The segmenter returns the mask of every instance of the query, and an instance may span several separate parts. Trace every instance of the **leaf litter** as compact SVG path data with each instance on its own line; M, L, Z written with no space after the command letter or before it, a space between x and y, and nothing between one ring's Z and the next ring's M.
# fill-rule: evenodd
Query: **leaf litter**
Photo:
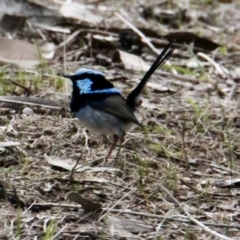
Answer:
M142 5L136 2L119 2L120 8L115 1L91 2L87 3L31 0L23 3L17 2L16 9L12 9L11 4L1 3L7 15L18 16L27 3L33 12L25 13L26 22L23 28L15 29L5 27L1 34L7 44L11 43L8 37L13 38L19 49L29 55L35 42L47 43L43 49L47 52L44 65L39 57L33 58L41 65L34 68L30 58L26 57L24 70L14 68L9 60L2 63L0 75L1 86L0 151L1 181L0 188L2 222L0 232L0 238L13 238L28 239L33 236L46 239L94 239L98 238L147 239L239 239L240 222L238 209L239 183L239 72L238 61L239 55L238 36L236 35L239 3L231 2L195 3L191 1L183 8L182 1L174 1L169 5L165 2L150 1ZM140 79L145 65L150 65L158 53L166 44L168 38L177 38L176 49L168 65L156 73L145 90L138 114L145 127L144 132L137 128L127 134L121 153L121 166L113 166L116 148L109 162L102 164L111 144L111 138L90 133L70 116L68 107L71 85L60 77L57 73L72 72L82 66L103 71L109 79L127 95ZM0 48L0 56L4 53L14 54L11 47L6 48ZM21 56L12 55L14 63L20 64ZM75 14L77 8L86 15ZM231 13L231 19L226 16Z

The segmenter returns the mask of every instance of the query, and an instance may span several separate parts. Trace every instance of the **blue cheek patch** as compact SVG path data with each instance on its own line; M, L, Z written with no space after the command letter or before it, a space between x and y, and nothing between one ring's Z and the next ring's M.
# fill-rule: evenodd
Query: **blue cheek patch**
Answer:
M90 92L91 92L91 85L94 83L89 79L85 79L83 80L79 80L77 81L77 85L80 91L80 94L86 94Z
M91 85L94 83L89 79L87 78L83 80L78 80L77 83L77 85L80 91L80 94L87 94L104 93L121 93L121 91L120 90L116 88L112 88L97 90L91 90Z

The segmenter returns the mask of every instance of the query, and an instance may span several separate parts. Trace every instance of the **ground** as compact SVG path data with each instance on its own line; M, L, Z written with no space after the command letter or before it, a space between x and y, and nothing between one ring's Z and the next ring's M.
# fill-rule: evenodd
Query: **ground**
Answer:
M25 24L23 29L14 30L8 34L2 30L2 36L34 43L41 39L55 44L54 57L33 70L18 68L5 62L0 70L1 97L10 96L15 98L12 104L7 101L1 105L0 129L1 135L0 150L1 202L0 239L195 239L240 239L239 198L240 162L239 98L240 60L238 27L240 8L239 2L225 1L150 1L146 3L139 1L104 1L100 3L85 1L87 7L85 19L81 20L71 16L72 12L63 6L58 21L43 24L62 27L55 30L38 25L38 31L30 26L34 26L34 19L29 18L30 24ZM167 43L167 39L176 39L176 48L169 62L152 77L143 94L141 107L137 114L145 129L137 127L126 134L117 165L115 165L117 147L106 163L104 160L114 140L109 136L103 136L87 131L77 120L72 118L68 108L71 91L71 82L58 75L65 72L71 73L80 67L87 67L102 71L115 86L123 90L123 95L127 96L143 75L143 65L150 66L157 54ZM51 1L34 2L38 8L51 11L56 7ZM39 98L42 104L32 105L33 98ZM139 65L134 56L141 57L144 61ZM24 104L18 102L16 96L24 100ZM129 52L127 56L118 50Z

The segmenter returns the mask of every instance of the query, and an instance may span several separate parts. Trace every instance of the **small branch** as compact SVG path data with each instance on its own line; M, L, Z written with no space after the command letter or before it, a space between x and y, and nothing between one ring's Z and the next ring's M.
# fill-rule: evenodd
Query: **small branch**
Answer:
M25 90L24 91L26 97L30 96L31 92L32 91L28 88L10 79L9 80L10 82L15 85Z
M231 240L231 239L211 229L196 219L188 213L188 212L182 204L171 194L169 190L167 190L164 186L160 186L164 192L165 192L171 197L174 202L178 204L178 205L184 212L188 217L190 221L195 223L197 225L204 229L205 231L218 238L226 240Z
M227 77L226 76L222 69L220 65L210 57L204 53L200 52L198 52L197 55L202 58L204 59L214 66L219 75L223 78Z
M153 218L157 219L164 220L179 222L189 224L191 224L192 220L182 219L186 216L179 216L179 218L175 217L168 217L155 214L146 213L142 212L138 212L129 210L121 210L109 208L102 208L103 211L114 213L123 214L140 216ZM82 206L80 205L75 204L49 203L38 203L34 202L29 208L30 210L32 206L55 207L67 207L71 208L82 209ZM223 228L233 228L240 229L240 225L219 224L216 223L202 222L205 226L209 226ZM227 238L227 240L232 240L228 238Z
M75 179L73 177L75 169L77 169L77 167L79 163L79 162L81 159L82 154L81 153L80 157L79 157L71 171L69 178L72 180Z
M159 50L155 48L155 47L147 37L138 29L126 19L119 13L117 12L115 12L115 15L121 20L137 34L141 37L141 39L144 43L148 45L151 50L158 55L159 55ZM165 64L168 66L171 66L170 62L168 60ZM173 69L170 70L175 74L177 74L177 71Z
M61 108L57 102L52 100L39 98L28 97L10 96L0 96L0 102L5 103L11 103L23 105L36 106L43 107L51 109L61 110Z
M182 129L182 145L183 153L185 161L186 169L190 169L189 168L188 153L186 147L186 138L185 140L186 136L186 125L184 121L181 127L182 127L181 131Z

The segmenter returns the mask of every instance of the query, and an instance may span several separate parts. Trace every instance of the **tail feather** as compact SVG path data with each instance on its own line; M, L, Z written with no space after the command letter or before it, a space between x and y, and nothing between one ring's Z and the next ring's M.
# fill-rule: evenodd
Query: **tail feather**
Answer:
M137 106L137 99L138 97L142 92L146 84L150 79L152 75L153 75L155 71L164 65L166 61L170 58L172 54L175 49L172 45L173 42L170 42L163 50L154 62L149 69L145 74L139 83L128 96L126 100L127 100L129 106L133 109L135 109Z

